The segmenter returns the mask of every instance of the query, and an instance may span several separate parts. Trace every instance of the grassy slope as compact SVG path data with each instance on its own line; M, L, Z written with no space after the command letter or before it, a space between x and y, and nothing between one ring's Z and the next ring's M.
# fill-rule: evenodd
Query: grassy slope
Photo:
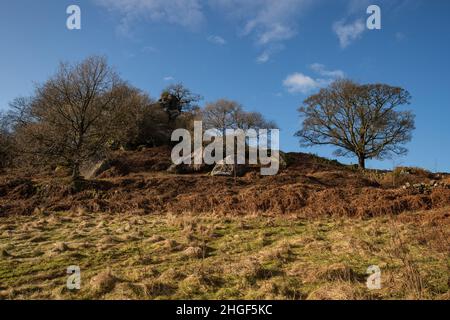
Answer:
M283 216L265 217L258 216L228 217L208 215L146 216L94 214L83 211L25 217L1 217L0 230L0 298L13 299L23 298L28 299L46 298L55 299L229 299L238 298L254 299L372 299L449 298L449 227L433 220L434 215L440 219L449 209L432 212L404 214L397 217L381 217L368 219L328 218L309 220ZM71 265L81 266L82 286L81 291L73 292L66 290L66 268ZM374 291L366 290L366 267L376 264L382 269L382 289Z

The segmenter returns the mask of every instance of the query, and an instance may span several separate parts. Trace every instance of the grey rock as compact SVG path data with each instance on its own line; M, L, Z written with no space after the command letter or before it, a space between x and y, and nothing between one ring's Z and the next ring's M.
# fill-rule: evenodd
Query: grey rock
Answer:
M111 168L111 166L110 161L106 160L99 160L101 161L92 162L88 162L83 165L80 171L80 174L86 179L92 179L99 176L101 174Z
M233 162L233 158L232 156L228 156L223 160L218 162L214 168L211 173L212 176L238 176L238 177L242 176L246 173L248 169L246 165L236 164L228 164Z

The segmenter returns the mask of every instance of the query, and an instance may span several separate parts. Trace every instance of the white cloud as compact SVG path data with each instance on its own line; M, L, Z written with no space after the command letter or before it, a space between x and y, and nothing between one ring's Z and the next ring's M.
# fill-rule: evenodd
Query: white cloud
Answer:
M259 35L257 43L263 45L270 44L268 43L279 41L287 40L293 37L296 33L293 29L287 26L280 24L277 23L272 25L266 30Z
M173 81L176 79L172 76L167 76L162 79L165 81Z
M301 93L306 94L314 90L319 88L320 86L319 82L318 82L312 78L301 73L293 73L286 78L283 82L284 87L288 90L289 93Z
M345 48L349 46L352 42L360 38L361 38L363 32L365 31L366 27L362 19L358 19L352 23L346 24L344 20L337 21L333 25L333 30L339 38L341 48Z
M327 70L325 66L323 64L317 63L313 63L315 64L310 65L311 70L312 70L322 77L333 78L343 78L345 77L345 73L341 70Z
M333 30L339 38L340 45L343 49L349 46L353 42L361 38L366 29L367 9L371 4L376 4L382 8L383 12L389 12L393 15L401 15L403 10L406 8L410 9L414 6L420 5L423 1L413 0L399 0L395 1L383 0L379 0L375 3L371 0L347 0L347 5L345 18L335 22L332 27ZM403 36L401 33L395 35L397 40L403 40Z
M271 44L265 47L264 49L256 59L256 62L260 64L262 64L268 62L271 58L272 56L281 51L284 49L284 45L282 44L277 43L275 44Z
M211 35L206 39L210 42L217 45L225 45L227 43L225 39L220 36L216 35Z
M204 21L204 16L200 0L112 0L92 0L97 4L113 11L119 12L122 16L121 24L118 28L119 32L125 35L130 34L130 25L136 20L143 19L152 22L165 22L178 25L192 29L198 28Z
M283 81L283 85L289 93L295 94L296 93L308 94L312 91L319 89L326 86L330 84L334 81L341 78L345 78L345 73L340 70L327 70L326 66L319 63L315 63L309 66L319 77L313 77L297 72L290 75Z
M119 34L133 39L133 29L136 21L160 22L178 25L191 29L198 29L206 20L205 15L208 10L214 11L231 18L234 24L238 26L240 35L252 38L261 51L260 57L269 60L275 51L267 48L272 45L279 44L292 38L297 34L297 24L299 16L309 4L314 3L314 0L283 0L279 1L271 0L91 0L97 4L121 15L120 24L117 29ZM218 45L223 45L227 42L219 36L210 36L207 40Z
M275 51L280 51L267 48L273 45L281 43L294 37L297 33L297 23L299 14L313 1L309 0L285 0L281 1L265 0L208 0L212 8L221 12L229 17L241 27L241 35L253 38L256 44L261 47L262 52L256 60L260 62L267 62Z

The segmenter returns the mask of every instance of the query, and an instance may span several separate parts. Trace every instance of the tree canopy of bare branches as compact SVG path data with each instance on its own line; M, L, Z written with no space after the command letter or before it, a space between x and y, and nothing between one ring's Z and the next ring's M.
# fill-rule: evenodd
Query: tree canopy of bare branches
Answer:
M37 86L35 96L31 104L29 118L33 120L22 128L24 140L23 144L28 146L28 152L38 155L44 160L54 160L58 162L64 162L72 168L74 178L78 178L80 166L83 161L102 152L111 138L112 125L117 122L112 118L121 114L116 112L124 99L122 87L123 83L113 69L109 67L105 58L93 56L77 64L61 63L56 74L43 84Z
M192 111L193 108L198 108L197 104L202 98L201 96L193 93L182 84L175 84L167 87L162 93L160 98L158 102L168 115L169 125L174 126L177 118L184 112Z
M225 99L220 99L215 102L207 104L203 111L203 121L206 129L218 129L224 136L226 129L240 129L244 130L251 129L271 129L276 128L276 124L274 122L266 120L263 115L257 112L246 112L238 102Z
M374 84L360 85L349 80L338 80L305 100L303 106L298 109L303 119L303 127L296 134L300 139L302 146L326 145L333 145L339 148L334 152L338 156L354 156L358 158L359 167L364 169L366 159L379 159L388 158L394 155L402 155L408 152L404 145L411 140L412 132L415 128L414 121L414 114L410 111L398 111L397 107L410 104L411 97L408 91L404 89L383 84Z
M15 146L13 137L10 130L10 123L8 115L0 114L0 169L9 166L14 156L15 150Z

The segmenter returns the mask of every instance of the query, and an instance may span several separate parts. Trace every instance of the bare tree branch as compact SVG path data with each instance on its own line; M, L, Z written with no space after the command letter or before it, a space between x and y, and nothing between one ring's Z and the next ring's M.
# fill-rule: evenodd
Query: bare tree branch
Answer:
M396 111L396 107L409 104L411 97L408 91L401 88L380 84L360 85L348 80L338 80L318 93L307 98L299 111L304 119L302 129L296 133L303 146L324 145L333 145L339 148L334 152L339 156L346 156L353 155L357 157L361 168L365 168L365 160L374 158L381 159L396 155L402 155L408 151L402 146L411 140L411 134L414 129L414 115L409 111Z

